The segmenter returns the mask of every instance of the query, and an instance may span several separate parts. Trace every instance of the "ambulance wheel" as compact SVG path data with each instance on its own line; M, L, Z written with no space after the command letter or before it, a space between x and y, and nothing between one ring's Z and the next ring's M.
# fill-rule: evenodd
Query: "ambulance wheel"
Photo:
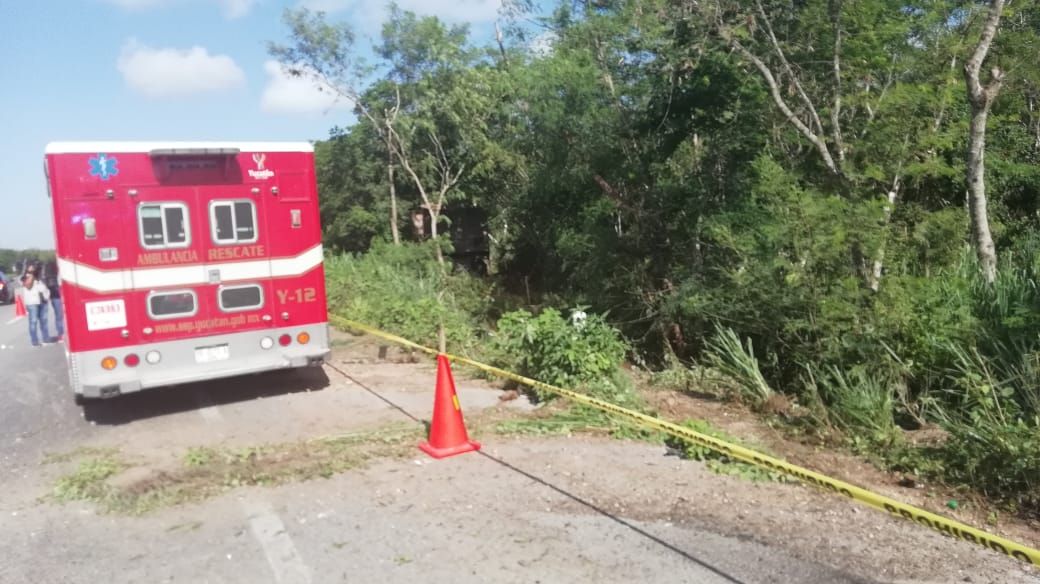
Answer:
M86 405L89 400L83 396L83 394L78 393L74 393L74 401L76 406L82 407Z

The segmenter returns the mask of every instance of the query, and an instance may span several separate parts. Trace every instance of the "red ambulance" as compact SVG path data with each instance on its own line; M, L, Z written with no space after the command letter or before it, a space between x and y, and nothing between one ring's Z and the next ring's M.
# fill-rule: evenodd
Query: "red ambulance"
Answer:
M44 163L52 206L58 268L65 311L69 375L77 399L110 397L143 389L285 368L320 365L330 353L313 148L309 143L244 142L68 142L48 144Z

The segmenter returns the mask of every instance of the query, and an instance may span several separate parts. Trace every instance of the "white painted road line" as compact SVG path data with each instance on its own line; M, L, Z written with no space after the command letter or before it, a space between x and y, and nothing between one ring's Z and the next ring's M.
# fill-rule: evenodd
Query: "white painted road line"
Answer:
M250 524L251 532L262 548L277 584L310 584L312 580L311 572L303 562L282 521L271 509L267 503L259 500L245 499L242 503Z
M7 325L10 325L16 322L25 318L24 316L18 316L6 322Z

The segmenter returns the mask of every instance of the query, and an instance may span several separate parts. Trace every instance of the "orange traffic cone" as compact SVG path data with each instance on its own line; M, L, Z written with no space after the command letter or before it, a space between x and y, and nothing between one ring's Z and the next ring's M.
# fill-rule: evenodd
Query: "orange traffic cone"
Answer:
M26 309L21 295L19 292L16 297L15 308L15 318L21 317L27 315Z
M420 444L419 448L434 458L438 459L480 449L480 443L468 439L448 359L443 355L438 355L437 359L438 365L436 391L433 416L430 431L429 440Z

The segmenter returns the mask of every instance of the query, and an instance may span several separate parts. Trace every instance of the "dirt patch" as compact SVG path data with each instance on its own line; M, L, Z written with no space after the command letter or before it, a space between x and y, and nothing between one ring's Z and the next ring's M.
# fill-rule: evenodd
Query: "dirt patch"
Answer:
M56 501L90 501L104 512L137 515L147 513L163 507L202 500L235 488L246 486L269 486L322 477L326 478L363 465L371 459L400 456L413 452L414 444L422 437L422 427L414 424L398 424L377 430L325 437L297 443L275 444L243 448L191 447L176 461L160 462L111 453L102 458L81 458L75 452L61 458L76 465L75 469L57 479L52 495Z
M701 463L664 455L664 448L644 443L619 441L587 436L511 440L498 446L503 456L596 508L628 518L714 532L781 548L799 559L818 562L885 582L966 582L983 583L1030 582L1040 574L1020 562L865 508L813 488L798 484L752 483L737 477L713 475ZM592 508L572 500L563 507L570 513L593 513Z

